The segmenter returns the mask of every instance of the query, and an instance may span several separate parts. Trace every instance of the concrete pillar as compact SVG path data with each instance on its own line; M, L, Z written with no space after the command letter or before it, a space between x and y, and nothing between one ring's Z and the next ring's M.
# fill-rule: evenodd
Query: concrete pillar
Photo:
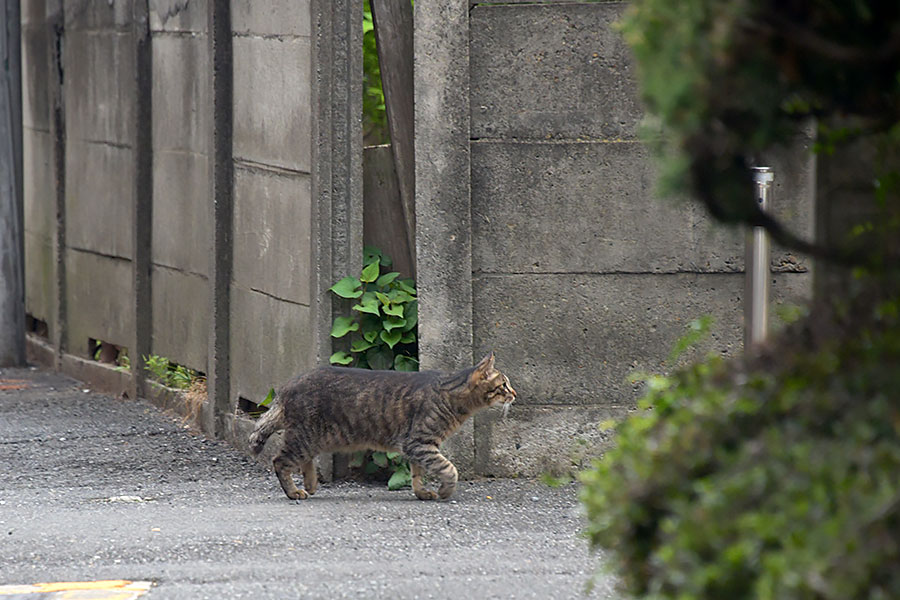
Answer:
M22 365L25 361L24 250L22 143L21 30L20 4L18 0L4 0L0 14L0 64L4 65L0 78L0 366Z
M415 90L416 221L417 288L419 295L419 349L421 369L458 369L473 365L471 180L470 173L469 35L469 0L450 0L443 2L416 2L414 10ZM456 436L449 439L444 449L463 474L474 470L474 424L471 419Z
M152 58L148 0L134 0L132 25L135 48L135 137L133 153L135 167L132 198L134 203L132 260L134 299L134 336L131 345L131 357L132 379L135 397L146 396L144 358L151 353L152 320L151 259L153 188L152 124Z
M208 0L209 104L206 109L211 118L209 153L209 184L212 236L209 265L210 303L210 336L208 356L208 392L207 413L203 415L203 429L222 437L226 426L225 416L231 412L230 383L230 291L233 261L233 158L232 153L233 131L233 65L231 11L231 0Z

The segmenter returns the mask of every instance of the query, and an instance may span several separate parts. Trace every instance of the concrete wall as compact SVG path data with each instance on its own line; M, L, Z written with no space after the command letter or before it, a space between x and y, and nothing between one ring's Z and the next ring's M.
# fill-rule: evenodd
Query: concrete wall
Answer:
M152 333L151 352L206 373L210 313L205 309L209 272L209 242L211 231L211 214L208 209L209 189L207 178L209 133L207 68L208 64L206 6L204 2L179 3L162 0L149 3L152 58L152 102L153 194L151 247Z
M232 3L234 64L234 268L232 292L232 386L234 393L249 398L263 398L270 387L315 364L310 313L312 260L311 256L311 15L308 1L271 3L250 2ZM234 318L243 315L261 315L259 319Z
M135 354L152 353L210 375L210 394L202 421L208 432L241 442L248 423L234 414L240 396L259 403L270 389L332 354L327 332L333 317L326 288L354 267L362 247L361 144L352 131L361 114L361 100L347 102L343 111L332 98L347 98L361 83L361 45L361 2L317 0L113 0L109 2L34 0L23 2L27 264L27 312L48 325L46 340L31 336L32 353L73 374L141 393L145 374L135 363ZM91 357L89 338L128 348L134 362L131 376L106 373ZM349 13L360 15L359 27L346 27Z
M67 324L65 346L72 354L87 355L89 337L122 346L130 346L134 330L133 295L131 286L133 239L133 194L135 121L134 78L134 39L131 24L131 3L126 0L100 3L83 0L63 3L65 35L62 40L63 85L66 114L65 170L66 176L64 266L69 284L64 292Z
M564 470L601 450L606 440L596 423L632 409L638 391L627 379L634 371L663 372L673 367L664 360L690 320L711 313L718 321L712 336L694 356L707 350L728 355L741 351L744 237L740 231L719 228L696 204L654 198L654 162L636 135L642 111L638 98L633 63L626 45L612 27L627 3L477 3L460 0L438 9L417 2L417 155L430 157L417 168L417 195L421 354L423 365L456 368L493 350L520 396L507 421L488 411L475 418L474 426L447 449L475 473L506 476ZM800 138L796 147L769 158L776 171L775 211L794 227L808 234L812 232L812 166L803 150L811 141ZM774 303L800 302L810 294L808 263L776 249L772 262Z

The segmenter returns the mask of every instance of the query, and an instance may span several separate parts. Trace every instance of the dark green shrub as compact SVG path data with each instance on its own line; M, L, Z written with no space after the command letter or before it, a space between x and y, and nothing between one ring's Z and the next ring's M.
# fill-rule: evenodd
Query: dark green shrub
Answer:
M668 377L652 377L638 413L617 427L617 445L583 475L582 499L589 519L588 536L593 547L611 550L607 555L625 590L638 597L662 599L900 599L900 300L874 301L870 292L858 306L815 310L807 320L788 329L768 353L740 362L712 358Z

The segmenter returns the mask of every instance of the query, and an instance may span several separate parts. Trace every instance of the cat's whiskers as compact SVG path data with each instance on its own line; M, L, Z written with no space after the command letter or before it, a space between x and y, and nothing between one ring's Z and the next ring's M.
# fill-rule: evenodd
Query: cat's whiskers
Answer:
M502 416L505 420L509 412L512 401L508 401L503 403L502 408Z

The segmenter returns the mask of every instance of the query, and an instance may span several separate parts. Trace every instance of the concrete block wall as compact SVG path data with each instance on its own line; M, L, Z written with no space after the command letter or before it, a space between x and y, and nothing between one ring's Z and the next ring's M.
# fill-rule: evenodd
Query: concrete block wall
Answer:
M332 300L325 290L339 277L358 269L362 247L361 108L361 0L110 0L30 0L23 3L27 307L29 315L48 324L48 338L29 337L31 356L113 392L148 393L145 374L133 357L151 352L208 374L210 396L199 420L207 432L244 445L249 421L235 411L241 397L259 403L270 389L331 355ZM130 375L93 362L88 338L127 347L133 358ZM359 15L358 26L348 27L349 14Z
M693 356L711 351L728 355L741 351L744 235L739 231L720 228L696 204L656 198L654 161L636 135L642 114L631 55L613 26L627 3L524 3L459 1L439 12L417 2L417 154L430 159L417 167L419 232L420 346L423 365L455 368L492 350L520 396L506 421L489 411L475 417L474 426L447 449L475 474L511 476L563 470L601 451L607 440L596 423L632 410L639 390L627 380L633 371L667 372L666 357L690 320L709 313L718 320L712 336ZM812 163L804 149L811 141L799 138L797 146L769 157L776 172L775 211L798 231L812 233ZM773 250L773 302L800 302L810 294L809 264L783 251ZM454 48L452 59L436 52L438 47ZM460 164L458 172L441 167Z
M210 119L208 113L208 61L206 3L201 1L175 2L168 0L154 0L149 3L152 62L152 109L153 196L151 250L152 329L151 352L206 373L209 330L209 312L206 308L209 282L209 241L211 234L211 218L207 172Z
M63 2L64 35L62 39L63 91L66 114L65 133L65 245L63 261L68 283L64 291L66 330L65 348L76 355L85 356L89 353L88 341L90 337L126 347L132 345L134 322L132 279L134 144L135 137L134 50L131 1L94 2L89 0L74 0Z
M233 393L259 402L269 390L316 363L311 324L312 283L311 230L311 158L312 140L311 117L311 9L309 1L232 2L234 70L234 268L232 285L231 382Z

